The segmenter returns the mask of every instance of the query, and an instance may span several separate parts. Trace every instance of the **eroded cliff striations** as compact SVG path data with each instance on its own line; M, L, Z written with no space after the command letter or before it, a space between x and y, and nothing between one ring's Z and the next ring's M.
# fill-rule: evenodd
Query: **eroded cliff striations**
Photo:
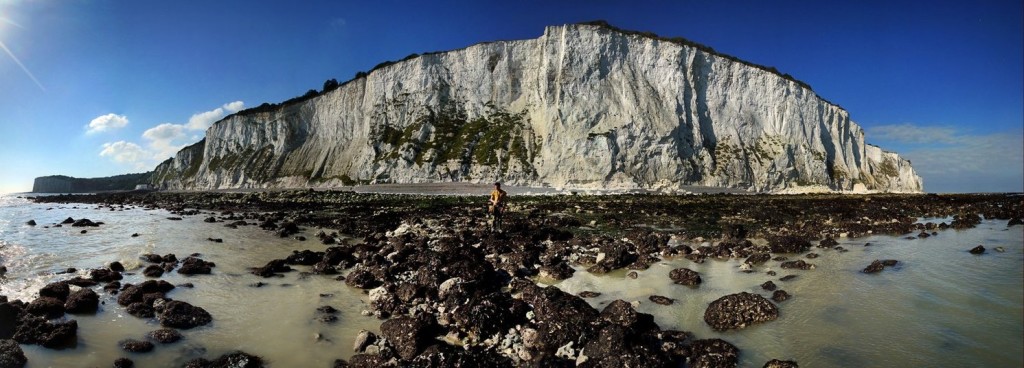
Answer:
M538 39L484 43L453 51L412 56L396 63L387 63L340 86L278 105L266 106L235 113L210 127L204 140L186 148L154 170L153 185L169 189L332 186L360 183L399 183L500 180L517 185L587 188L638 188L672 190L694 185L738 188L753 191L773 191L819 185L833 190L922 191L922 183L906 159L865 143L863 131L842 108L817 96L807 85L771 69L750 64L685 41L623 31L597 23L548 27Z

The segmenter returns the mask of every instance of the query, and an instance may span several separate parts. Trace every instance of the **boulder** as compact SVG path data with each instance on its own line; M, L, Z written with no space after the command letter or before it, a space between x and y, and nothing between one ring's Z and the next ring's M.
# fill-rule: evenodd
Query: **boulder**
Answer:
M699 274L695 271L691 270L687 268L678 268L671 271L669 275L670 278L675 284L691 286L695 286L701 284L702 280Z
M45 297L49 297L57 299L62 301L66 300L70 293L70 289L68 283L64 282L54 282L56 283L51 283L45 286L39 290L39 295Z
M114 368L130 368L134 367L134 363L131 359L123 357L116 359L113 364Z
M64 304L62 300L50 297L39 297L27 305L26 311L31 314L45 317L49 319L61 317L65 313Z
M125 267L119 262L118 261L114 261L109 264L108 267L110 270L118 272L123 272L125 271Z
M723 340L717 339L705 339L693 341L690 345L691 354L688 360L688 368L723 368L736 367L738 364L738 359L739 349L733 345Z
M771 259L771 255L768 253L761 252L763 253L755 253L746 258L744 262L751 265L756 265L765 263Z
M767 291L772 291L776 290L777 286L771 281L770 280L760 284L761 288Z
M78 326L77 321L71 320L60 322L48 322L44 318L31 316L22 318L21 323L14 336L14 340L22 344L37 344L47 348L59 349L72 345L77 341L77 330Z
M156 341L163 344L167 344L176 342L182 339L182 334L175 329L167 328L163 328L156 330L152 331L147 334L148 338Z
M381 326L381 333L394 347L398 355L404 360L412 360L426 347L430 344L435 335L434 328L431 323L420 319L406 316L398 316L384 322Z
M0 368L19 368L24 367L27 363L27 359L19 344L13 340L7 339L2 339L0 342Z
M81 219L77 220L72 223L72 227L97 227L101 224L92 221L88 219Z
M144 341L132 339L127 339L120 342L119 341L119 345L124 351L136 353L143 353L152 351L154 348L154 344L148 341Z
M744 292L724 296L710 303L705 312L704 319L709 326L716 330L721 331L744 328L752 324L775 320L778 316L778 308L768 300L759 295Z
M183 329L189 329L208 324L212 321L212 317L207 311L200 307L194 306L186 302L173 300L171 301L154 303L157 313L157 317L162 326Z
M118 272L107 269L94 269L90 271L90 278L97 282L110 282L123 279L122 275Z
M977 254L981 254L985 253L986 249L981 245L979 245L969 250L969 253L979 255Z
M215 265L211 262L208 262L196 257L189 256L182 260L181 265L177 271L180 274L188 275L203 274L211 274L211 268Z
M674 303L674 299L663 296L657 295L651 295L650 297L649 295L649 300L657 304L662 305L670 305Z
M159 265L152 264L147 266L143 271L143 275L147 277L158 278L162 276L165 270Z
M787 300L791 297L785 290L780 289L775 291L774 292L772 296L772 300L776 302L781 302Z
M802 260L796 260L792 261L781 262L781 268L786 269L797 269L806 270L813 269L816 267L812 264L808 263Z
M98 310L99 302L99 297L96 292L91 289L86 288L82 288L69 295L64 305L66 312L72 314L79 314L94 313Z

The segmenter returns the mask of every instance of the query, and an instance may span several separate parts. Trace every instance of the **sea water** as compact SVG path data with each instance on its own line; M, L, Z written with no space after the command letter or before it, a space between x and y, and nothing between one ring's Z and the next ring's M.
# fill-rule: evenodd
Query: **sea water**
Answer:
M0 294L27 302L36 298L39 288L49 283L73 277L54 273L73 267L86 278L88 269L102 267L115 260L124 264L128 273L122 283L138 283L146 280L140 270L147 264L138 258L145 253L176 254L179 260L193 253L216 264L210 275L185 276L172 271L159 278L176 285L192 283L194 288L177 287L166 295L206 309L214 319L210 325L181 331L185 339L172 344L160 345L151 353L129 353L121 350L117 342L128 338L144 340L146 333L161 328L155 320L138 318L126 313L124 307L117 305L116 298L96 288L104 303L96 315L65 315L67 319L76 319L79 325L77 346L61 350L46 349L35 345L22 345L31 367L63 367L110 366L118 357L129 357L140 367L179 366L196 357L213 358L237 350L259 355L276 367L324 367L335 359L351 357L353 340L361 328L378 332L380 321L360 313L370 309L367 294L329 276L311 275L304 277L298 272L285 273L281 278L263 278L250 274L248 268L262 266L272 259L285 258L294 250L310 249L319 252L327 248L311 236L319 229L307 229L301 234L315 241L299 241L292 238L279 238L255 225L229 229L222 223L205 223L202 216L186 216L180 221L167 220L174 215L166 211L137 208L120 211L80 204L37 204L9 195L0 197L0 263L8 268L7 274L0 278ZM106 223L98 227L51 227L67 218L85 218ZM316 320L316 307L329 305L339 310L338 322L326 323ZM224 243L210 242L207 238L222 238ZM307 266L294 266L299 271L309 271ZM24 225L33 218L38 226Z
M698 338L722 338L741 348L741 366L759 367L770 359L794 360L804 367L1024 366L1024 226L1006 227L1006 221L984 221L977 229L940 231L937 236L919 239L883 236L839 240L846 252L814 248L820 257L812 260L793 255L817 266L811 270L784 270L773 260L745 274L738 260L710 260L698 264L682 258L667 259L629 279L623 270L599 276L578 269L573 278L555 284L571 294L586 290L603 293L588 300L598 310L616 298L636 303L639 311L652 314L661 328L690 331ZM0 196L0 263L10 269L0 280L0 295L31 302L44 284L72 277L55 273L73 266L84 276L87 270L120 260L129 270L123 282L142 282L140 255L175 253L180 259L194 252L217 264L212 275L184 276L172 271L161 278L173 284L194 283L195 288L175 288L167 296L205 308L214 318L210 325L182 331L184 339L143 354L122 352L117 342L126 338L144 339L146 333L161 327L154 321L128 315L112 296L99 292L104 303L96 315L66 315L79 323L77 347L58 350L22 344L31 367L109 366L117 357L129 357L139 366L178 366L197 356L212 358L237 349L262 356L273 366L328 366L334 359L351 357L353 340L359 329L378 330L380 321L360 314L369 308L367 294L329 276L303 276L294 271L282 277L265 279L249 274L247 269L302 249L325 250L320 242L280 238L250 225L231 230L222 223L204 223L201 216L186 216L180 221L166 220L170 212L132 207L121 211L80 204L38 204L10 195ZM708 304L721 296L744 291L771 296L758 285L770 280L793 296L779 304L779 319L738 330L720 332L709 329L702 316ZM699 271L704 282L697 287L673 285L667 274L680 266ZM69 217L106 222L97 228L49 227ZM875 275L859 272L874 259L897 259L900 263ZM315 320L317 306L329 305L339 310L338 322L328 324ZM649 301L650 294L675 298L675 304L663 306ZM967 250L979 244L989 249L984 255L971 255ZM779 278L791 273L799 277L783 283ZM318 229L310 228L299 234L310 238ZM222 238L224 243L209 242L206 238ZM24 225L33 218L38 226Z

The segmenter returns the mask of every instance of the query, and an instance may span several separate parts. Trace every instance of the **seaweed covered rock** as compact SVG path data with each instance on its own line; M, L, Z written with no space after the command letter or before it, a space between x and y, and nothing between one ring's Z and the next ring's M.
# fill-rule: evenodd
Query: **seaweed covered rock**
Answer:
M48 318L56 318L61 316L65 313L64 302L58 299L50 297L40 297L27 304L26 311L31 314Z
M796 269L805 270L814 269L815 267L814 265L806 262L802 260L796 260L790 261L782 262L780 267L784 269Z
M798 364L794 361L788 361L790 360L785 361L777 359L773 359L767 362L766 362L763 368L799 368Z
M57 299L62 301L66 300L70 293L70 289L67 282L56 282L48 284L39 290L39 295L43 297L49 297Z
M738 364L738 359L739 349L733 345L723 340L717 339L705 339L693 341L690 346L691 354L688 360L688 367L693 368L723 368L736 367Z
M174 300L170 301L154 303L158 318L162 326L184 329L188 329L209 324L212 320L212 316L203 308L192 305L186 302Z
M76 320L72 320L61 322L48 322L43 317L25 316L21 320L16 332L14 335L14 340L23 344L37 344L49 348L59 349L72 345L76 342L78 325Z
M381 333L394 347L398 355L404 360L412 360L425 348L430 345L435 335L435 326L431 322L416 318L405 316L398 316L384 322L381 326Z
M778 318L778 307L760 295L744 292L724 296L709 304L705 312L704 319L709 326L716 330L722 331L730 329L741 329L752 324L770 321Z
M181 333L174 329L170 328L163 328L156 330L152 331L147 334L147 338L151 339L163 344L173 343L179 341L183 337Z
M669 277L675 284L691 286L695 286L701 284L702 280L699 274L695 271L691 270L687 268L678 268L671 271L670 270Z
M19 368L24 367L27 363L27 359L23 351L18 343L9 339L2 339L0 342L0 368Z
M99 297L92 289L82 288L68 296L64 306L67 313L74 314L94 313L98 310L99 302Z
M196 257L189 256L182 260L180 268L176 271L181 274L189 275L202 274L210 274L214 265L212 262L208 262Z
M810 242L803 238L795 236L781 236L779 237L774 237L769 239L769 246L772 253L802 253L808 250L811 246Z

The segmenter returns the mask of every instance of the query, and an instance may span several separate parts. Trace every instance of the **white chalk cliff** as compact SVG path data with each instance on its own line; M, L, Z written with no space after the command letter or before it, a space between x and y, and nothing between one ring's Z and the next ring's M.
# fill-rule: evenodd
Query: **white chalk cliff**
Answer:
M579 188L637 188L675 190L697 185L766 192L816 186L839 190L921 192L923 183L908 161L865 142L864 132L842 108L819 97L808 86L770 68L754 65L687 41L623 31L599 23L551 26L537 39L483 43L458 50L414 56L381 66L340 86L277 105L269 105L236 113L212 125L204 139L156 167L152 184L166 189L196 189L331 186L360 183L483 182L499 180L515 185Z

